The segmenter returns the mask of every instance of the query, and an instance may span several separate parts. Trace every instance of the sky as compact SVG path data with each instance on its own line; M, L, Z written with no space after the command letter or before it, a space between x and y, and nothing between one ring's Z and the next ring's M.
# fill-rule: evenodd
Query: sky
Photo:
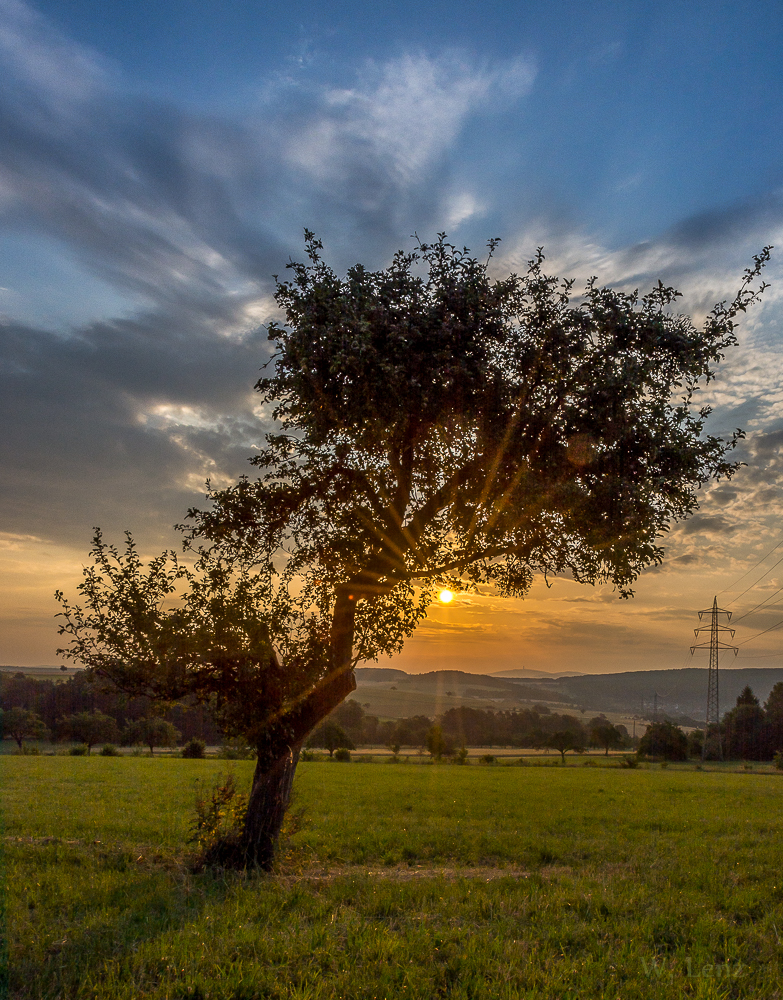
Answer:
M413 672L446 668L487 672L517 668L595 672L689 666L697 611L717 601L735 614L740 654L725 666L783 666L783 561L783 412L783 103L783 14L747 3L443 2L262 4L253 0L141 0L133 5L109 0L0 0L0 450L0 665L57 664L56 588L74 596L95 525L115 542L130 528L147 554L178 544L172 525L203 500L204 480L225 484L240 476L269 428L252 387L269 355L264 323L275 316L273 276L302 255L304 227L316 231L334 268L386 266L396 250L445 230L456 243L481 251L489 237L501 237L494 273L518 272L541 245L551 273L643 291L660 279L683 291L682 308L700 322L715 302L733 296L754 253L776 244L763 303L743 318L736 346L699 402L712 404L711 433L747 432L736 478L701 490L699 513L666 534L664 564L641 575L633 601L620 601L610 587L582 587L567 579L536 583L525 602L461 593L450 606L437 606L392 664Z

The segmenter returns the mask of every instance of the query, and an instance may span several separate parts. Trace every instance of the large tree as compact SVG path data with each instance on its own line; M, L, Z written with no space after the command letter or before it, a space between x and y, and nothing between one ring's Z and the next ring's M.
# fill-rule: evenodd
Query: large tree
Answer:
M484 262L440 239L396 255L388 269L372 272L357 264L342 279L323 261L321 243L306 232L307 262L290 264L292 280L278 281L276 296L286 322L271 324L272 370L256 384L277 428L253 462L260 474L209 494L210 507L191 511L182 529L193 560L185 566L169 552L144 568L132 542L120 553L96 534L93 566L86 570L80 607L61 598L70 654L123 691L169 700L192 694L209 705L223 731L245 737L259 751L241 850L244 861L269 866L300 749L309 732L355 688L354 664L397 650L423 617L437 587L494 586L501 595L524 596L535 574L568 574L582 583L611 582L625 598L643 567L662 561L661 537L671 522L694 512L696 488L735 470L726 453L736 444L704 433L708 409L694 406L694 395L734 340L734 320L763 290L754 286L770 251L760 253L732 304L717 304L701 330L673 310L678 292L659 283L646 297L589 284L581 297L572 301L572 284L546 274L540 251L523 274L493 280L490 257Z

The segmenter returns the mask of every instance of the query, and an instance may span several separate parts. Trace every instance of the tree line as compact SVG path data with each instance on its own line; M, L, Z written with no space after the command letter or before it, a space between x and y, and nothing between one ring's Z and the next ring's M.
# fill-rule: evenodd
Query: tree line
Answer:
M25 731L22 740L51 739L76 739L87 744L125 742L149 745L146 739L135 740L141 721L153 718L166 723L178 732L177 742L196 739L212 745L224 742L222 734L204 708L191 700L174 705L161 714L147 697L129 697L118 691L104 690L81 672L66 678L42 679L20 673L0 672L0 707L3 713L3 736L20 740L9 731L12 724L17 733ZM21 711L27 714L27 723L23 725ZM158 746L169 746L165 741L154 744ZM165 728L159 727L161 735Z
M308 747L325 747L330 753L341 747L351 749L359 745L384 745L396 752L403 748L416 749L437 756L451 756L463 747L507 747L555 749L563 756L569 751L582 752L591 746L608 750L632 747L632 742L624 725L614 726L602 714L584 723L572 715L551 712L546 706L538 705L529 709L498 711L463 706L452 708L436 719L421 714L397 720L382 720L366 712L360 703L353 699L341 704L309 738Z

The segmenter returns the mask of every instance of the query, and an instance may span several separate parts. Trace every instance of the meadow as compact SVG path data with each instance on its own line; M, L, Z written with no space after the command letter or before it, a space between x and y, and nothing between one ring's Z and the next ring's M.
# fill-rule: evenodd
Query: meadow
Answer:
M98 756L2 758L4 905L9 937L9 996L14 999L179 1000L451 998L706 998L783 997L783 778L773 773L570 766L448 765L306 762L298 770L292 816L276 871L271 875L189 871L186 845L198 781L208 784L232 770L241 789L249 786L253 762Z

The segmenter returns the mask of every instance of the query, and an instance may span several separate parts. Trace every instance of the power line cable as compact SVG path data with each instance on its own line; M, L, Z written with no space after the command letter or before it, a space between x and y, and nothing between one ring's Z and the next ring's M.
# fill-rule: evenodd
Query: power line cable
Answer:
M778 561L771 566L756 582L752 584L730 602L727 603L731 604L739 600L742 596L755 587L779 565L783 562L783 556Z
M782 626L783 626L783 619L781 621L767 628L744 640L737 645L740 646L746 644L756 638L770 631L772 631Z
M753 614L783 591L783 587L781 587L767 598L750 610L742 615L734 619L735 624Z
M721 594L731 591L735 586L760 565L767 558L783 544L783 539L782 539L768 552L755 564L734 581L732 585L719 592ZM738 599L736 597L731 603Z

